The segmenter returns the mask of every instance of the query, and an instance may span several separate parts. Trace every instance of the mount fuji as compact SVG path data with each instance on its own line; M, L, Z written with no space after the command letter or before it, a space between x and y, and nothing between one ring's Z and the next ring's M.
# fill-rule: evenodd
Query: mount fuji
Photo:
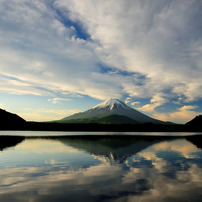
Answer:
M159 124L163 124L167 123L150 117L138 111L127 105L118 99L109 99L104 102L97 105L93 107L86 111L74 114L57 121L57 122L62 123L90 123L92 122L97 123L101 123L101 119L102 121L106 118L108 121L108 123L128 123L132 120L136 123L145 123L149 122ZM119 121L114 121L115 117L116 114L116 120L118 117ZM112 120L113 118L113 122L110 122L110 116Z

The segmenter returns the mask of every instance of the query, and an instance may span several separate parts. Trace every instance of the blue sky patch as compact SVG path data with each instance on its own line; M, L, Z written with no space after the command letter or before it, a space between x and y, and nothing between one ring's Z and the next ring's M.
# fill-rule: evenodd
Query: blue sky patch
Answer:
M64 11L61 11L60 10L53 7L52 8L55 12L57 15L58 20L66 27L74 27L74 28L76 32L75 35L76 33L76 38L79 38L85 40L90 40L90 36L86 31L80 22L76 21L78 22L73 21L69 18L66 16L69 16L69 11L65 11L66 12L64 15Z

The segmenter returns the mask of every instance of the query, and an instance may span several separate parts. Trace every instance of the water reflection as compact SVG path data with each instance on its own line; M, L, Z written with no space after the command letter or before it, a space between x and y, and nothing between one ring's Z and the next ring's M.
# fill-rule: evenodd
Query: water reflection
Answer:
M86 136L85 138L76 136L78 137L74 137L56 138L57 139L61 142L66 145L69 145L73 147L86 152L92 155L96 158L102 161L110 163L118 163L120 164L124 162L128 157L133 155L152 145L161 141L162 139L165 140L164 138L160 137L152 137L130 136L117 136L119 137L111 136ZM173 138L168 138L171 139Z
M21 136L0 136L0 150L3 150L8 147L12 147L15 146L24 140L25 138Z
M199 136L175 138L177 137L130 137L126 136L112 137L86 136L85 138L81 137L61 137L39 138L27 138L13 148L2 151L0 156L1 160L0 179L0 201L90 201L201 201L202 175L202 152L200 143L201 137Z

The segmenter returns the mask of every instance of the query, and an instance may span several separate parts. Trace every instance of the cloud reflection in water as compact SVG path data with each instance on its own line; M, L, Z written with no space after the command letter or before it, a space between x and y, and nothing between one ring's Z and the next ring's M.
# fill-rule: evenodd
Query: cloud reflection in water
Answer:
M189 141L184 138L177 139L173 138L167 139L163 138L143 139L139 138L127 139L124 141L120 138L72 138L64 138L40 139L28 139L18 144L15 148L7 149L1 152L0 183L0 200L3 201L74 201L201 201L202 177L202 151Z

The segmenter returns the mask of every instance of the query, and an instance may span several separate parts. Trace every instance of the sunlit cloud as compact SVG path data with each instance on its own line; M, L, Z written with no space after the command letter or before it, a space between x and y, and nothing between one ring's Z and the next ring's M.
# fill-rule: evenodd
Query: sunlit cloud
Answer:
M180 108L179 107L179 111L188 111L193 110L197 108L197 106L193 106L189 105L190 106L184 106Z
M51 121L61 119L65 117L66 116L71 115L80 111L79 109L72 109L68 110L64 109L40 109L34 112L24 112L18 113L21 117L28 121Z
M53 103L54 104L61 103L59 102L66 101L71 101L71 99L63 98L51 98L53 99L48 99L48 101Z
M125 100L125 102L126 104L130 102L131 100L130 96L129 98L128 96Z
M164 95L160 94L155 95L151 100L150 103L151 104L147 104L139 108L138 109L142 111L148 112L152 112L153 111L158 107L166 103L167 101L167 99L162 96Z
M132 102L131 105L134 105L132 106L140 104L140 102Z
M166 113L155 113L154 116L155 118L166 121L166 120L169 121L167 120L173 121L177 123L185 123L191 120L196 116L201 113L199 112L192 111L197 108L197 106L193 106L189 105L188 106L184 106L180 108L178 108L178 110L174 112Z

